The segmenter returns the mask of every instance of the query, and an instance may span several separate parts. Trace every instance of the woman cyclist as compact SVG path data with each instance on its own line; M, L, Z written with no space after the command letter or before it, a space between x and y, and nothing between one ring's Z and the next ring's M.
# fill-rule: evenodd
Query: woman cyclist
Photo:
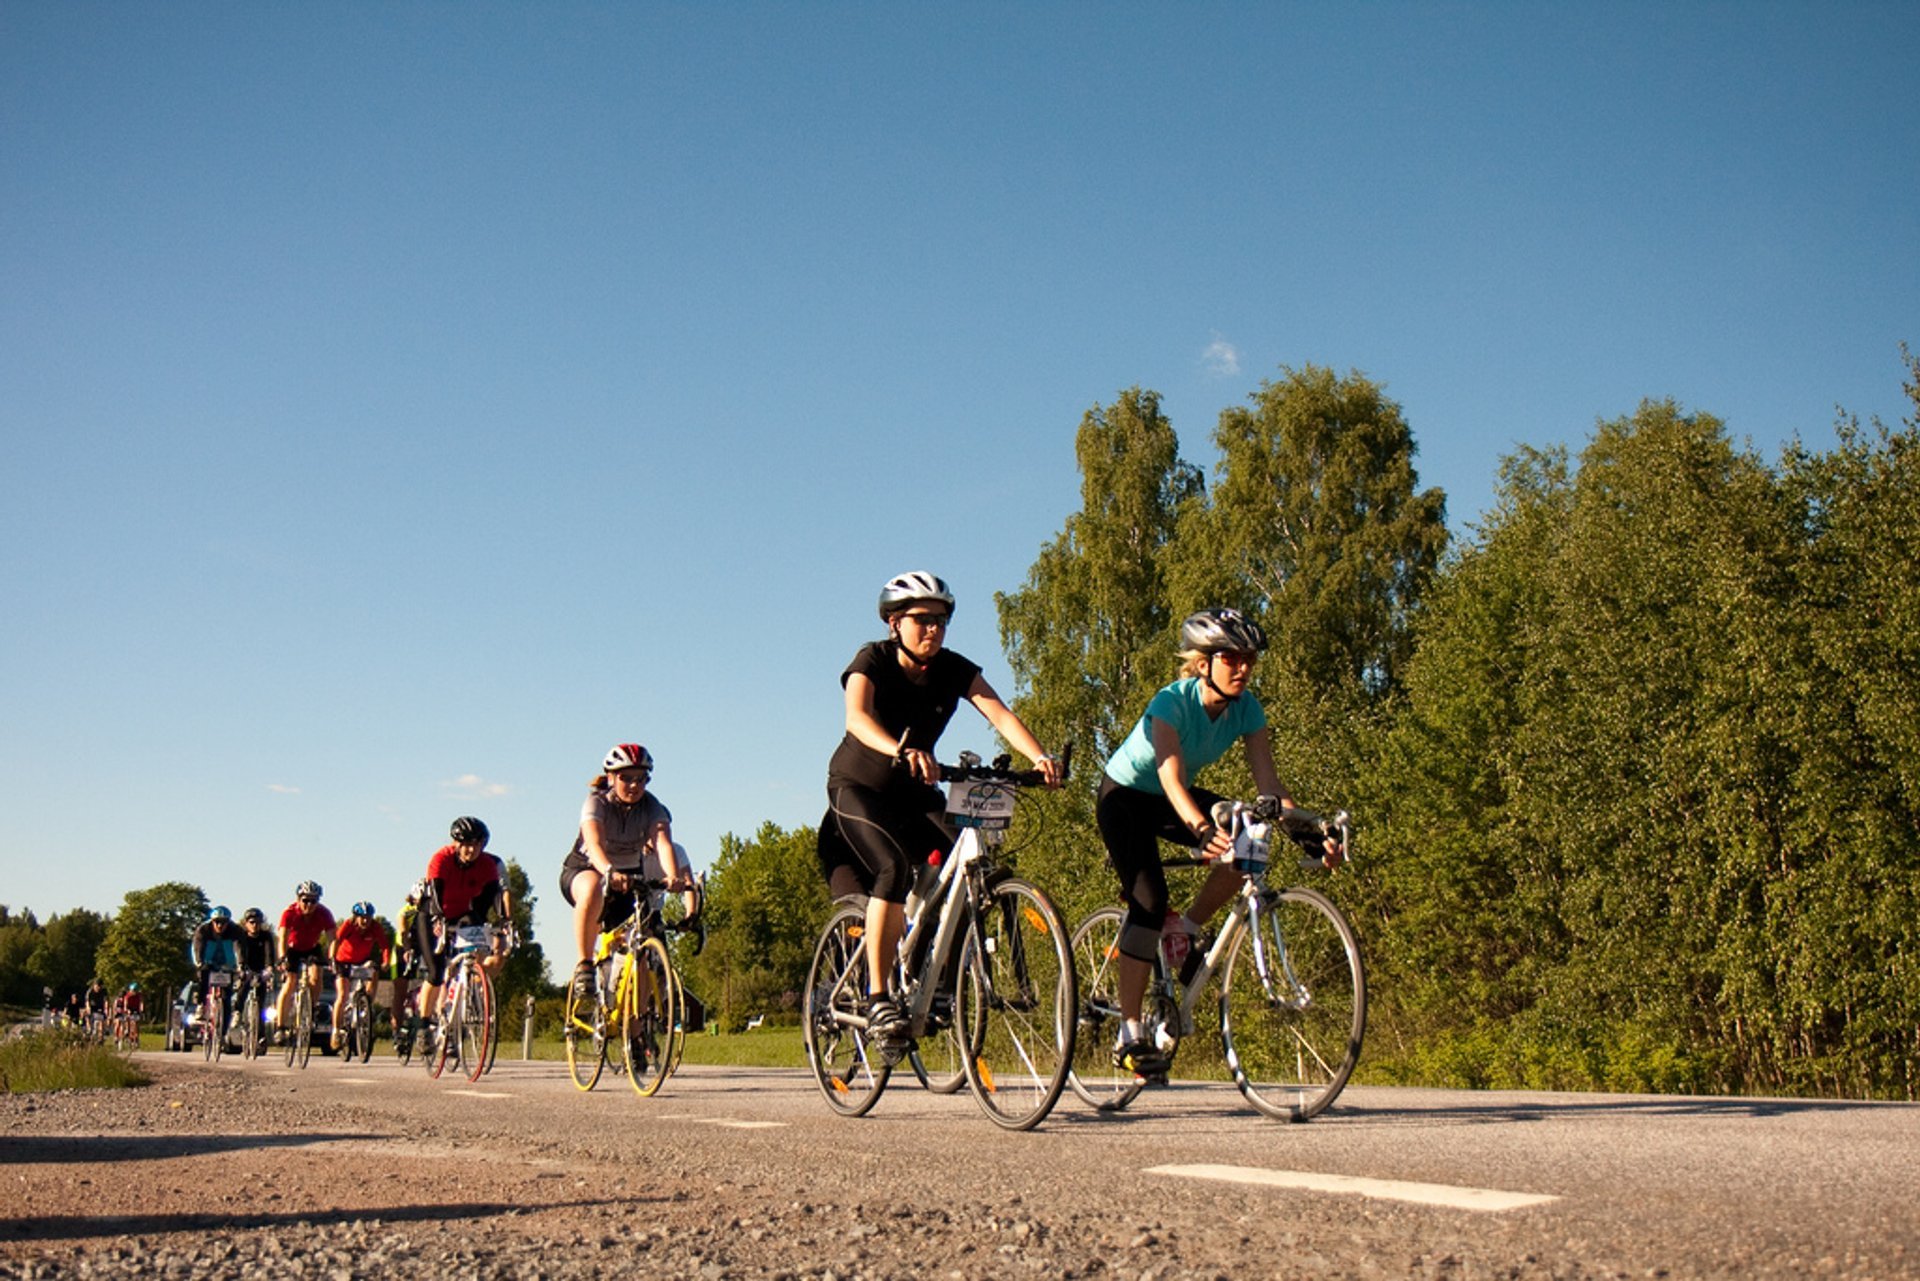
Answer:
M1231 838L1212 823L1211 808L1221 797L1191 783L1195 774L1240 741L1258 791L1285 809L1294 805L1274 768L1265 711L1248 689L1255 661L1268 642L1261 627L1234 609L1205 609L1186 618L1181 629L1182 678L1156 692L1138 723L1107 762L1096 802L1096 822L1120 885L1127 915L1119 938L1118 991L1124 1022L1114 1054L1115 1064L1150 1080L1165 1076L1168 1057L1144 1033L1140 1012L1163 929L1169 932L1169 960L1178 966L1202 925L1236 893L1243 877L1230 867ZM1156 843L1161 839L1190 846L1215 865L1185 915L1170 918L1168 887Z
M1012 747L1038 763L1049 786L1059 786L1061 767L984 679L979 666L943 646L956 600L945 582L931 573L916 570L890 579L881 590L877 610L889 636L861 647L842 674L846 734L830 760L828 782L829 809L821 828L820 859L833 895L854 893L867 894L865 941L869 987L868 1027L883 1047L897 1046L907 1026L906 1015L888 987L905 921L904 902L919 870L933 854L946 855L955 838L946 824L933 748L962 700L971 703Z
M572 981L577 998L588 1003L594 999L593 957L598 935L625 922L632 913L635 878L666 883L668 890L691 892L694 884L686 850L672 840L670 810L647 790L654 762L646 747L636 743L615 744L602 761L602 772L592 780L580 813L578 836L559 874L561 893L573 910L577 962ZM697 902L688 902L689 915L698 910ZM643 984L647 973L643 966L639 971Z
M331 956L336 993L331 1016L331 1045L336 1052L342 1048L343 1038L341 1022L346 1006L353 968L370 963L377 952L383 965L391 959L391 941L386 928L377 918L374 905L368 901L359 901L352 906L350 919L340 925L331 949Z

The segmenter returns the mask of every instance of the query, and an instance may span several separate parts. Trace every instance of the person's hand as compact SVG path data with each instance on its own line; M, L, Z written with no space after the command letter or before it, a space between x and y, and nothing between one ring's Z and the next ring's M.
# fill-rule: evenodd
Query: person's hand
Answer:
M1044 754L1037 762L1047 787L1056 790L1064 780L1064 769L1059 759L1049 754Z
M906 748L900 754L900 758L915 780L929 785L937 783L940 777L938 765L931 753L918 748Z

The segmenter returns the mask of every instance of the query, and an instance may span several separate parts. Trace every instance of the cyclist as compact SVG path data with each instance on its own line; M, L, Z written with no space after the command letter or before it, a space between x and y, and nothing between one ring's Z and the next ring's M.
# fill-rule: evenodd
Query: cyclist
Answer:
M109 993L100 977L95 977L85 991L83 1001L86 1029L89 1035L97 1037L102 1036L105 1030Z
M295 980L304 970L304 980L313 990L317 1002L320 975L336 926L332 913L320 902L324 892L318 883L309 879L296 886L295 899L283 912L279 921L278 938L279 960L286 975L275 1005L276 1039L283 1042L288 1038L287 1017Z
M577 838L561 869L560 886L564 900L573 908L577 963L571 984L580 1000L593 999L593 957L598 935L625 922L632 913L634 879L665 881L668 889L688 893L689 912L695 911L692 871L686 849L672 840L670 811L648 788L654 762L649 750L637 743L619 743L609 750L582 806ZM639 971L643 985L648 977L643 966Z
M336 1052L341 1048L344 1038L340 1023L346 1006L352 968L369 963L377 952L383 965L390 963L392 946L386 926L377 919L372 902L361 901L353 904L350 918L340 925L331 946L330 953L335 981L335 995L331 1017L331 1045Z
M1239 741L1260 796L1284 809L1294 806L1274 767L1264 708L1248 690L1255 662L1268 643L1263 629L1235 609L1213 608L1190 615L1181 625L1181 677L1155 694L1137 724L1107 762L1096 800L1096 822L1119 882L1128 915L1119 938L1117 986L1124 1022L1114 1054L1115 1064L1150 1080L1163 1077L1169 1066L1166 1055L1143 1032L1141 1010L1156 951L1166 933L1169 960L1177 969L1194 950L1193 937L1236 892L1243 878L1231 868L1231 837L1214 826L1210 809L1221 797L1192 783L1193 776ZM1156 840L1161 839L1190 846L1215 865L1186 913L1174 917Z
M921 866L951 850L956 835L946 824L933 748L962 700L971 703L1007 743L1039 764L1049 786L1059 786L1062 768L985 680L980 667L944 646L956 599L944 581L929 572L914 571L891 578L881 590L877 610L889 636L861 647L842 674L846 733L830 760L827 787L830 807L822 822L819 857L833 895L867 894L865 941L868 965L870 1030L883 1046L897 1046L907 1024L903 1009L887 989L905 922L904 903Z
M416 938L427 969L422 995L421 1016L428 1024L437 1016L440 986L444 983L454 927L483 924L504 890L503 862L485 851L491 835L484 821L463 815L450 826L451 843L436 850L430 859L426 876L427 889L416 919Z
M234 924L229 907L222 905L212 908L206 920L197 927L191 939L190 952L194 970L194 993L197 1007L204 1009L207 1001L210 974L216 970L231 973L238 969L237 941L242 931ZM218 1035L226 1032L224 1028L207 1030L207 1035Z
M258 907L248 907L241 916L241 930L236 941L238 965L245 985L264 984L266 975L273 969L276 955L275 937L272 930L268 928L263 910ZM235 1012L244 1005L245 986L235 994ZM262 1009L271 994L263 989L261 996Z
M136 1034L144 1013L144 1000L138 982L131 982L117 999L118 1011L130 1018Z
M398 1039L402 1031L402 1022L413 980L421 973L420 949L416 934L421 905L428 891L428 883L422 878L411 887L396 918L390 976L392 987L391 1022L394 1036Z

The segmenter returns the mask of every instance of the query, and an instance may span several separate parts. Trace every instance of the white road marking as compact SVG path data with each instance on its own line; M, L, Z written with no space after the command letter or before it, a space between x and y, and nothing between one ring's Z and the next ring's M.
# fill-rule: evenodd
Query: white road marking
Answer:
M502 1092L489 1092L463 1088L446 1090L448 1094L477 1098L496 1099L512 1098L517 1096L510 1093Z
M341 1078L336 1078L339 1082L359 1085L376 1084L380 1083L378 1079L374 1078L343 1077Z
M1223 1165L1160 1165L1146 1169L1147 1173L1265 1186L1357 1195L1475 1211L1501 1211L1545 1204L1560 1199L1555 1196L1435 1184Z
M754 1121L723 1118L692 1118L696 1123L713 1125L728 1128L751 1129L774 1128L785 1128L789 1123L769 1121Z

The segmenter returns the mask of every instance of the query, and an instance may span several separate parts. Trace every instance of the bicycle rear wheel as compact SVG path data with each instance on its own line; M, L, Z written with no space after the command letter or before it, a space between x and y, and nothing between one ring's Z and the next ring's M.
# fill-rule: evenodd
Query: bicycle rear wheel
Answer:
M843 1116L860 1117L873 1108L890 1077L891 1067L869 1050L863 1011L867 989L868 967L864 948L865 908L845 901L835 908L815 947L802 1011L808 1058L816 1083L830 1108Z
M671 961L661 940L647 937L627 956L617 990L621 1003L621 1033L619 1039L628 1081L636 1093L646 1097L656 1094L669 1075L667 1057L674 1014L674 983ZM643 976L646 990L644 999L640 990Z
M1112 1058L1123 1026L1118 984L1119 953L1118 940L1125 923L1125 911L1118 906L1106 906L1088 915L1074 931L1071 946L1078 986L1078 1023L1070 1085L1080 1098L1102 1112L1125 1109L1141 1092L1145 1083L1129 1069L1116 1066Z
M669 1077L677 1072L683 1057L688 1033L689 1013L686 990L679 967L676 962L670 966L673 988L673 1016L667 1040L664 1073ZM670 961L672 957L672 948L667 948L666 953Z
M261 996L258 984L250 984L248 992L243 1003L241 1014L242 1023L240 1039L242 1056L245 1061L251 1061L259 1057L261 1050L260 1040L261 1030Z
M460 1069L469 1081L477 1083L486 1069L491 1037L493 1006L490 980L484 967L476 961L468 961L462 979L457 1034Z
M570 1075L578 1090L587 1091L595 1087L604 1067L608 1012L596 996L582 998L574 981L568 980L563 1030L563 1038Z
M218 1061L224 1051L225 1001L225 989L214 986L209 992L205 1007L206 1018L202 1028L205 1056L208 1061Z
M1258 1111L1281 1120L1306 1121L1324 1110L1342 1090L1357 1063L1364 1034L1366 1009L1364 967L1357 936L1336 906L1317 890L1295 888L1264 893L1261 907L1244 923L1227 959L1221 982L1220 1014L1223 1049L1238 1088Z
M983 1027L978 1047L964 1059L969 1086L988 1117L1003 1128L1025 1131L1042 1122L1057 1101L1071 1069L1077 1017L1077 986L1067 932L1052 902L1034 884L1008 877L989 888L962 951L958 1006L961 1027Z

